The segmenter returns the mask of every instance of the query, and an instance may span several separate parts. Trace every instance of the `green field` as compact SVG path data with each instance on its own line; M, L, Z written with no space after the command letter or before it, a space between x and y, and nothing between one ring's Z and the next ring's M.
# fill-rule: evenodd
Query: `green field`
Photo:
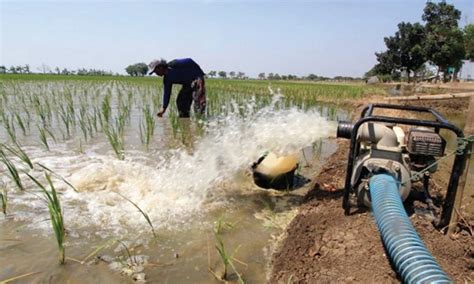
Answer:
M146 270L152 280L158 281L162 272L182 281L183 276L192 275L205 284L213 278L206 268L206 234L215 234L219 254L225 263L231 252L242 246L238 253L238 258L249 263L248 270L240 264L237 268L247 279L262 282L267 259L262 249L271 241L271 235L282 228L276 225L276 215L272 198L260 193L247 174L250 164L268 150L300 153L303 146L312 149L309 159L318 162L322 154L330 153L335 145L326 140L335 121L348 119L351 110L340 106L368 96L385 94L381 88L358 85L305 82L207 79L208 109L205 117L179 118L173 97L165 117L160 119L155 115L162 105L162 78L103 77L40 75L0 75L0 90L0 204L6 218L1 225L7 239L21 238L21 246L35 256L26 261L20 250L10 251L8 262L14 266L5 274L0 273L0 278L29 273L30 266L51 276L56 266L58 249L60 263L69 262L98 248L110 254L116 266L128 268L141 264L131 257L134 247L144 244L152 248L145 254L160 261L171 261L166 257L185 244L182 259L191 259L167 268ZM97 269L93 265L82 268L72 265L63 266L60 273L67 280L75 269L86 279L91 280L87 269ZM291 213L291 203L280 200L285 206L279 219ZM45 246L48 256L45 264L34 260L40 258ZM118 277L113 272L101 271L102 277ZM221 229L213 232L216 221L228 233L222 234ZM42 234L39 241L29 236ZM247 242L250 233L256 241ZM178 86L173 88L174 95L180 90ZM221 266L218 261L213 267Z

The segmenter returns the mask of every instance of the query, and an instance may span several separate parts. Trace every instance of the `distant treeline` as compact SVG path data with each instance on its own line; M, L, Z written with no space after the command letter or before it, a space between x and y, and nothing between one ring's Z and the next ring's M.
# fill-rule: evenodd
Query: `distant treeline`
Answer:
M259 73L257 78L261 80L301 80L322 81L335 80L340 81L344 81L361 80L363 79L358 77L340 76L336 76L332 78L328 77L320 76L314 74L310 74L306 76L300 76L289 74L285 75L281 75L277 73ZM228 78L233 79L248 79L244 72L236 72L232 71L227 73L226 71L211 71L206 75L211 78L220 78L224 79Z
M65 68L56 67L52 69L45 65L40 66L42 67L37 68L38 72L31 72L29 64L24 64L26 65L12 66L8 68L4 66L0 66L0 74L7 74L5 73L14 74L44 74L67 75L92 76L108 76L119 75L119 74L108 71L97 69L90 69L80 68L76 70L72 70Z
M431 79L437 80L442 75L443 81L456 80L464 61L469 60L474 61L474 24L467 24L462 30L458 24L462 12L444 1L437 3L427 1L421 18L425 24L402 22L398 24L398 30L393 36L385 37L384 40L387 50L379 53L375 53L378 62L371 70L366 73L366 77L375 76L379 77L382 81L406 79L409 83L412 78Z
M96 76L119 76L121 75L110 71L106 71L97 69L88 69L82 68L75 70L70 70L66 68L61 68L57 67L53 69L44 66L38 69L39 72L32 72L29 65L28 64L21 66L11 66L9 69L4 66L0 66L0 74L39 74L62 75ZM321 81L352 81L363 80L359 77L339 76L332 77L319 76L314 74L310 74L306 76L300 76L289 74L285 75L276 73L259 73L256 79L265 80L298 80ZM210 71L205 75L209 78L234 79L251 79L243 72L236 72L232 71L228 72L224 71ZM137 76L141 77L146 75L148 71L148 66L144 63L136 63L129 66L125 69L129 75L133 77Z

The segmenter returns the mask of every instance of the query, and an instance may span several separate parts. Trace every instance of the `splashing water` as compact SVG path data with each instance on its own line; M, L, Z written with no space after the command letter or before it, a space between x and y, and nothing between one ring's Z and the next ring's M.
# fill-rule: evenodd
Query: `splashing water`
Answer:
M62 188L62 199L67 226L78 234L85 228L95 228L96 233L101 235L116 234L126 234L147 229L147 224L135 207L117 193L125 196L140 206L148 214L156 228L175 228L198 220L205 212L209 202L209 194L219 194L218 189L219 182L231 179L238 172L246 169L267 150L282 154L293 153L321 138L332 136L336 125L329 122L314 111L303 111L296 108L284 109L280 108L279 96L275 96L270 106L258 110L254 99L242 107L231 103L229 114L210 120L207 124L204 136L195 143L192 154L185 149L169 150L157 154L169 157L146 163L146 153L126 153L130 160L122 161L90 150L85 154L79 154L60 146L47 153L35 147L27 147L30 156L68 179L80 192L76 192L66 187ZM24 194L12 197L12 203L22 204L35 209L16 216L20 218L38 220L44 219L44 215L37 213L45 210L43 203L33 196ZM225 196L221 196L219 202L225 202ZM34 226L49 226L43 222Z

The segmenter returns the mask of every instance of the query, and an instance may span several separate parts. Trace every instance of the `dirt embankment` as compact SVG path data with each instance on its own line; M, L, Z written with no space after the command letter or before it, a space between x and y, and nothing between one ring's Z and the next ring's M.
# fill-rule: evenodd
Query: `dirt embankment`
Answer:
M282 243L280 248L274 255L272 262L273 268L270 283L314 283L329 282L333 283L350 282L373 283L396 283L400 282L388 259L372 216L369 212L357 213L346 217L342 208L342 191L346 170L349 142L339 140L337 151L314 179L314 188L307 194L298 214L287 228L287 237ZM449 237L441 233L434 228L430 221L417 215L412 215L411 219L415 227L429 249L445 271L450 275L455 282L474 282L474 243L472 235L466 230ZM437 109L442 112L451 111L459 112L465 110L467 106L466 100L455 100L448 102L423 102L423 104ZM358 104L358 109L355 115L359 115L362 104ZM441 188L434 183L432 188Z

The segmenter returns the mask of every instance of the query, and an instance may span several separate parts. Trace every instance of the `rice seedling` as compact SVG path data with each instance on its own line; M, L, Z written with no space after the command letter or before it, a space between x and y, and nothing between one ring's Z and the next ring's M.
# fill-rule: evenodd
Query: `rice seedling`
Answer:
M143 144L144 144L148 147L149 144L154 134L155 124L155 120L153 115L149 106L148 105L142 108L142 110L144 119L141 120L139 127L141 140Z
M29 131L30 129L31 119L31 115L29 110L27 109L26 104L25 102L22 107L23 108L23 112L26 116L26 118L24 118L24 120L26 123L26 127Z
M105 96L102 102L102 104L101 108L103 121L101 122L105 125L109 124L110 119L111 115L110 96L109 94Z
M23 133L23 135L26 135L26 128L22 118L18 113L15 113L15 117L17 121L18 125L19 125Z
M215 247L222 262L224 267L221 276L217 278L225 281L229 279L229 267L232 269L237 276L239 284L240 283L244 283L244 281L241 275L237 270L232 260L234 259L233 256L238 249L238 247L230 256L228 253L225 246L221 236L220 234L215 233L216 244ZM209 269L216 278L217 274L210 269Z
M45 172L45 176L50 188L50 191L47 190L45 186L32 176L30 174L26 173L33 182L38 185L44 194L45 199L50 215L50 219L55 235L57 242L59 254L59 262L64 265L65 261L65 248L64 243L66 235L64 224L64 220L60 202L57 196L56 190L49 174Z
M141 209L138 205L131 200L125 196L117 192L117 194L121 196L123 198L129 202L135 207L138 209L138 210L146 220L148 224L149 225L152 232L154 238L157 239L157 234L156 236L155 230L150 218L149 218L148 214Z
M116 126L107 124L106 127L105 132L109 142L111 145L116 155L119 160L123 160L125 158L124 155L124 145L123 136L120 127L120 125L117 118L115 125Z
M237 222L231 223L224 220L224 216L222 214L217 220L215 223L214 228L214 233L218 235L222 234L223 230L226 229L230 229L234 228L234 227Z
M47 123L47 115L45 110L41 103L41 102L38 96L34 94L33 99L33 105L38 116L40 117L42 125L45 126Z
M62 104L60 107L60 112L59 112L61 120L63 123L66 129L66 138L69 138L71 134L70 130L73 119L70 114L67 110Z
M83 136L86 142L87 142L87 136L88 132L86 118L87 120L87 114L85 110L86 109L81 108L79 119L79 124L83 134Z
M97 122L98 118L98 114L99 116L100 114L94 107L93 110L92 115L89 116L89 121L90 131L92 134L92 127L97 134L98 131Z
M174 111L170 110L169 114L169 118L171 125L172 129L173 137L176 138L180 127L180 124L179 117L176 111Z
M2 149L0 149L0 161L5 165L7 169L11 179L21 191L24 191L25 189L23 185L18 171L15 165L8 158Z
M115 125L117 130L121 137L122 136L123 138L124 133L126 118L126 114L122 112L119 112L119 115L116 117L115 121Z
M16 149L12 147L0 143L0 148L2 147L9 151L9 152L13 154L19 158L32 169L34 168L33 165L33 164L29 157L19 144L16 144Z
M41 142L48 151L50 150L46 134L45 127L42 127L38 125L37 126L39 133L39 137Z
M13 120L12 119L11 121L6 112L2 112L1 115L2 120L4 127L6 130L12 142L16 142L17 140L14 124Z
M125 263L122 262L122 265L133 266L137 264L137 263L130 251L128 247L123 241L119 240L117 240L120 244L122 246L122 250L121 248L123 258L127 259L128 261Z
M8 196L7 188L5 184L4 185L3 181L0 187L0 201L2 205L2 211L4 215L7 215Z

